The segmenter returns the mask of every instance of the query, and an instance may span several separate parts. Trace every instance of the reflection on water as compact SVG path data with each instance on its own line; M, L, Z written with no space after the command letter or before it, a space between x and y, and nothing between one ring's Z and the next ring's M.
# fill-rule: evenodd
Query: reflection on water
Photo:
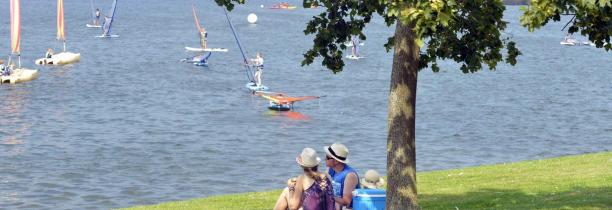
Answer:
M310 117L306 115L299 112L293 111L280 111L268 110L266 113L267 116L276 117L281 117L293 120L302 121L309 121L310 119Z

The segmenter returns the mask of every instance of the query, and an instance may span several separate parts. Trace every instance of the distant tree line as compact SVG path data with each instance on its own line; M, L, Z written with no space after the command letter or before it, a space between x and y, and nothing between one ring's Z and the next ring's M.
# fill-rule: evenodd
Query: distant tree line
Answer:
M509 5L528 5L530 1L531 0L503 0L504 4Z

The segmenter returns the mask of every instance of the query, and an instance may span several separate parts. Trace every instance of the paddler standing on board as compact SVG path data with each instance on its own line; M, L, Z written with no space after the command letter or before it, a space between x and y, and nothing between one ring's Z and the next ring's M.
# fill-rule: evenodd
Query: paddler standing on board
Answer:
M263 68L264 60L262 55L260 52L256 52L256 57L252 59L250 59L251 63L251 65L255 67L256 69L254 75L255 79L255 83L257 86L261 86L262 85L261 78Z
M200 41L201 46L202 50L206 49L207 43L207 32L205 28L203 27L201 27L199 31Z
M353 57L359 57L359 38L355 35L351 36L352 51L351 52Z
M100 11L97 7L95 13L95 18L94 25L99 26L100 24Z

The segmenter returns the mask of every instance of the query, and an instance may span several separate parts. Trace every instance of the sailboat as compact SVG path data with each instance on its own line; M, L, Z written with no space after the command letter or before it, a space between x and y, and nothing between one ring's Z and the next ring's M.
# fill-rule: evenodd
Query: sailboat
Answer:
M94 9L94 1L92 0L90 1L92 16L92 23L90 24L86 24L86 27L95 28L100 28L101 26L99 22L99 17L97 13L99 13L99 10Z
M67 52L66 49L65 27L64 20L64 11L63 0L57 0L57 40L63 42L63 52L52 55L49 57L41 58L36 60L35 63L41 65L63 65L78 62L80 59L80 53Z
M0 80L0 84L5 83L11 83L11 84L30 81L36 79L38 76L38 70L21 68L20 51L20 0L10 0L10 32L12 53L9 57L7 65L5 69L1 69ZM17 67L13 64L12 57L17 55L17 61L18 65Z
M230 19L226 9L224 8L225 15L227 19L228 23L233 34L242 56L245 68L245 72L249 81L245 86L250 90L253 91L265 91L269 89L267 86L261 85L257 85L255 82L254 75L253 71L250 66L239 39L236 33L233 25Z
M104 24L101 26L103 34L95 37L105 38L118 37L120 36L118 35L111 34L111 29L114 18L115 13L116 9L117 0L114 0L109 13L107 17L106 15L104 18Z
M185 49L189 51L200 52L226 52L229 51L225 48L207 48L203 49L200 47L185 47ZM196 28L198 32L202 31L202 28L200 23L199 18L195 9L195 5L192 5L192 11L195 22Z

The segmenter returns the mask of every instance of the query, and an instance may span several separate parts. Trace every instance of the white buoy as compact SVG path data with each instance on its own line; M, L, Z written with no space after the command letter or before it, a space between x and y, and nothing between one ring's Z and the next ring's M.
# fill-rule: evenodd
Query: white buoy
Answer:
M262 8L264 8L264 5L262 4L259 6Z
M252 13L250 13L247 18L247 21L252 24L254 24L257 22L258 16L257 18L256 14Z

